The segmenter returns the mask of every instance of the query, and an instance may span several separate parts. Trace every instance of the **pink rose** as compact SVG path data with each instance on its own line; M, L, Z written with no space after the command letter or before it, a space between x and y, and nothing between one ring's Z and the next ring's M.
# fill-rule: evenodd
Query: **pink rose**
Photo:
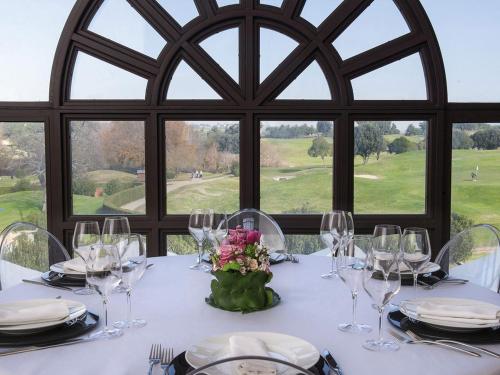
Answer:
M254 230L250 230L247 234L247 244L252 244L257 243L260 241L261 233L258 231Z

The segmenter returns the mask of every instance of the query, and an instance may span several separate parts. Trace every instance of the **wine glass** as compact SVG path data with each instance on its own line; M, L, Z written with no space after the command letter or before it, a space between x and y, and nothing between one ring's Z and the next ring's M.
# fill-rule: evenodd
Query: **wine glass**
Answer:
M92 339L97 338L114 338L122 335L123 331L118 328L112 328L108 326L108 310L109 296L115 287L119 285L122 275L122 269L120 257L118 249L115 245L105 244L99 244L92 247L90 252L89 259L86 264L86 277L87 283L95 289L102 298L104 317L104 328L90 336Z
M105 244L111 244L115 245L118 249L119 253L121 257L123 256L128 247L129 238L130 234L130 227L129 222L127 217L123 216L117 216L115 217L106 217L104 223L102 233L102 242Z
M90 254L91 247L99 244L101 240L99 225L97 221L80 221L76 223L73 235L72 244L74 252L86 263ZM89 295L97 293L86 283L85 288L79 288L74 290L74 293L80 295Z
M332 210L323 214L320 230L320 237L323 243L330 249L332 258L330 272L321 275L322 278L329 279L336 276L336 272L334 269L335 258L344 241L347 234L347 225L344 211L336 210Z
M373 302L379 314L379 322L378 339L371 339L366 341L363 345L364 348L374 351L395 351L399 349L399 345L393 341L382 339L382 318L385 307L393 297L399 292L401 285L401 278L399 268L401 237L401 227L393 225L376 225L372 239L372 246L368 253L363 274L363 287Z
M200 270L206 272L210 272L210 266L202 264L203 248L203 242L205 235L203 228L204 217L206 212L201 209L193 209L190 214L188 231L197 243L198 247L198 254L197 258L196 263L190 266L190 269L196 270Z
M141 279L146 269L147 259L146 248L142 236L138 234L130 234L128 247L125 253L121 258L122 266L122 273L121 284L126 291L127 299L127 319L113 323L113 326L117 328L138 328L143 327L148 323L143 319L132 318L132 304L131 297L133 288L137 282Z
M204 222L203 227L205 236L210 242L214 251L219 247L223 240L228 234L228 230L227 213L215 213L209 210L204 217Z
M357 323L356 318L357 299L359 292L362 288L363 273L364 271L367 252L371 247L371 241L367 242L365 236L353 236L349 243L344 252L337 257L337 271L340 278L350 290L352 299L352 321L349 323L344 323L337 325L340 331L352 333L366 333L371 332L372 328L366 324L361 324Z
M429 261L431 256L431 249L429 237L427 230L425 228L411 227L404 230L402 237L402 255L404 264L409 268L413 275L413 282L415 297L417 293L417 278L419 273Z

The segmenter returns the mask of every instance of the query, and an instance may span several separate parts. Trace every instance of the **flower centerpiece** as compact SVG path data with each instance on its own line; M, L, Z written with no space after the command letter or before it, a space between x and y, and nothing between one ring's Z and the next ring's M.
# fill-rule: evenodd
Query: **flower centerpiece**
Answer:
M264 286L271 281L273 275L270 270L269 250L260 243L261 235L259 231L246 229L239 226L234 229L230 229L227 237L212 256L212 273L215 277L211 283L211 296L207 299L207 303L225 310L234 311L240 311L245 313L264 309L274 306L279 302L279 297L271 288Z

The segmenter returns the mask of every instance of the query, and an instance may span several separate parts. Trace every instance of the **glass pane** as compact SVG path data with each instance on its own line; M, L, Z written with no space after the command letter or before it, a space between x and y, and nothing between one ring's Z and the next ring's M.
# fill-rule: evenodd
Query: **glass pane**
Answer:
M232 77L235 82L239 82L239 28L233 28L231 29L225 30L211 36L201 42L200 45L228 74Z
M71 145L73 214L80 215L144 214L146 205L145 192L145 162L144 139L144 122L140 121L70 121Z
M283 0L260 0L260 4L263 4L277 7L281 7L283 2Z
M274 214L283 213L295 214L320 213L332 206L333 142L333 122L329 121L261 121L260 160L260 206L263 211Z
M91 100L100 99L145 99L147 80L134 74L82 52L78 52L72 76L70 98Z
M421 59L418 53L373 71L354 79L351 81L355 100L427 100L426 83Z
M222 99L209 85L206 81L195 72L185 61L181 61L177 67L172 77L168 88L167 99L171 100L188 99L194 100L201 99L218 100Z
M353 56L401 36L410 32L405 20L397 7L392 0L376 0L332 43L344 60Z
M283 90L276 99L280 100L331 100L332 98L327 81L322 69L316 61L313 61L291 84Z
M46 229L46 180L45 157L45 141L44 124L39 122L0 122L0 231L12 223L18 221L32 222Z
M120 0L106 0L101 5L87 29L130 48L147 55L153 58L157 57L165 45L165 41L157 32L128 2Z
M166 252L167 256L173 256L191 254L197 254L197 245L195 241L191 235L167 235L166 238L167 245ZM205 254L208 254L208 251L211 250L208 241L204 241Z
M183 1L175 0L157 0L162 7L182 26L186 24L190 21L198 16L198 11L195 4L193 0L181 0Z
M472 123L460 124L453 124L453 135L452 144L453 148L452 159L452 201L451 205L452 215L452 231L456 233L474 224L487 223L500 227L500 124Z
M317 27L342 3L342 0L306 0L305 4L301 13L300 16L312 24Z
M222 7L230 5L236 5L240 4L239 0L217 0L217 5L220 7Z
M285 237L287 249L289 253L294 254L304 254L308 255L319 251L325 247L322 243L320 239L319 235L294 235L286 234ZM318 232L319 234L319 227ZM330 252L327 253L330 254Z
M279 32L269 29L260 27L260 82L263 82L271 72L273 72L298 45L298 43L293 39Z
M357 121L354 126L354 210L356 214L425 214L425 193L427 145L427 121Z
M212 208L216 210L231 213L239 209L239 122L235 121L166 121L165 126L167 194L167 214L188 214L194 208Z
M449 101L456 102L500 102L500 48L498 48L498 37L500 33L500 2L496 0L469 1L465 0L421 0L436 33L445 64Z
M0 1L0 14L4 15L0 24L0 34L2 38L0 44L0 101L49 101L49 85L54 55L61 32L68 16L76 0L62 0L58 1L48 0L18 0L16 1Z

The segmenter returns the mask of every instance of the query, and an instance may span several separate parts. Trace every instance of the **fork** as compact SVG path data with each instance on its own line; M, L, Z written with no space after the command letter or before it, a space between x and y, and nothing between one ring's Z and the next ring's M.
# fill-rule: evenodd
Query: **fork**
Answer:
M433 340L436 342L452 344L460 345L472 349L482 352L496 358L500 358L500 354L497 353L478 346L472 345L464 342L452 340L444 339L440 339L436 340ZM415 333L409 330L406 330L405 333L410 337L415 340L421 340L422 338Z
M166 348L168 349L163 349L161 359L161 365L160 365L163 370L163 375L167 375L168 374L168 370L173 359L173 348Z
M401 343L408 344L426 344L439 346L447 348L453 350L475 357L481 357L481 355L475 352L464 349L445 343L429 340L412 340L404 337L398 333L393 331L388 332L397 340Z
M153 368L156 364L160 363L162 349L160 344L152 344L149 356L149 370L147 374L152 375Z

